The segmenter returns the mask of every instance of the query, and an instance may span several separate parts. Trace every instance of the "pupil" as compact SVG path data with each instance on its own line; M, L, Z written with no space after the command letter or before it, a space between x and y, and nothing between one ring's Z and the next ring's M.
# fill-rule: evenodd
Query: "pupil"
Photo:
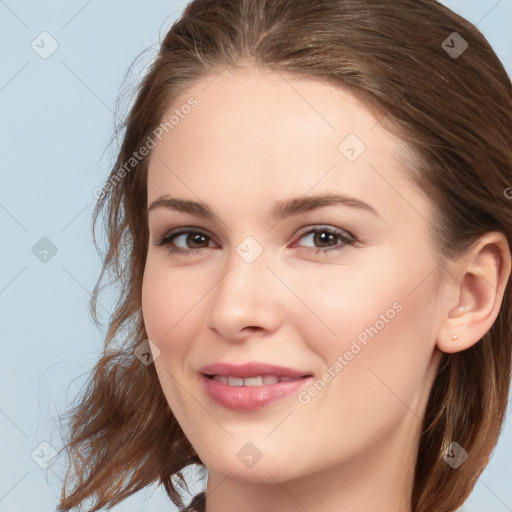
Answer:
M200 234L194 234L196 235L191 235L192 237L192 243L195 244L200 244L204 241L204 236ZM201 240L202 238L203 240Z
M318 242L319 240L320 242L321 243L332 242L335 235L331 233L323 232L318 232L316 236ZM326 237L322 236L325 235L326 235ZM332 244L333 243L329 244L332 245Z

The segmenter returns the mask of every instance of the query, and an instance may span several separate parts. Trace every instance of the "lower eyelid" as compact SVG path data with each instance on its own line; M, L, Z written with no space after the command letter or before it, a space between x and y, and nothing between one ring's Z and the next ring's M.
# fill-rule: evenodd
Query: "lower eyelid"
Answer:
M318 232L326 232L334 235L340 240L339 244L328 247L321 247L299 246L308 251L323 252L327 252L331 250L341 250L347 245L351 246L355 244L357 240L352 234L339 228L323 226L315 226L303 231L295 240L293 247L304 238L313 235ZM158 246L165 246L169 248L170 253L177 253L186 254L199 253L210 248L212 246L195 248L187 248L175 247L171 245L177 238L184 235L197 234L201 235L208 239L208 243L214 242L213 236L201 230L190 229L167 234L157 239L154 243Z

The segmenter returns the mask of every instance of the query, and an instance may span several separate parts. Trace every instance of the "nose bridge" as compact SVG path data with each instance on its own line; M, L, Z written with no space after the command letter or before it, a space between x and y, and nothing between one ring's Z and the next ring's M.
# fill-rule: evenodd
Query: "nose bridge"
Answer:
M277 299L278 287L278 281L267 267L268 262L268 253L254 238L249 236L232 249L226 261L225 269L219 281L212 292L206 323L209 328L213 328L226 338L236 340L245 333L244 327L259 328L265 330L273 330L277 328L281 311Z

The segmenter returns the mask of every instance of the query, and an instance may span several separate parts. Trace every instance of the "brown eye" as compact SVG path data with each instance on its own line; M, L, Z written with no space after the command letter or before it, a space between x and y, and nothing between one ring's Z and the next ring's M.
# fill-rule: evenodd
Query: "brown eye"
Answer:
M173 237L172 239L175 240L183 236L183 239L188 248L196 248L202 244L204 244L206 239L209 238L203 234L199 233L184 233Z
M316 253L326 253L330 251L338 251L343 249L347 245L353 246L356 241L355 237L344 231L335 228L325 227L317 227L306 232L301 235L300 240L304 240L309 238L313 245L314 246L306 246L306 251L313 251Z
M204 233L188 229L182 229L181 231L168 233L158 240L154 245L161 246L165 246L169 248L169 254L178 253L187 255L200 252L204 249L208 248L210 240L210 237Z

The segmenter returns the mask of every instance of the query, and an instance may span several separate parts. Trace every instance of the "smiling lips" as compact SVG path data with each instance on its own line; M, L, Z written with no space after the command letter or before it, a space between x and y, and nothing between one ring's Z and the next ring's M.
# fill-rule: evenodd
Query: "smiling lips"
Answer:
M270 374L271 375L267 375L243 378L221 375L212 375L211 378L219 382L233 386L266 386L276 384L280 382L289 382L302 379L302 377L279 376Z
M208 397L218 404L229 409L239 411L253 411L273 403L300 389L312 377L311 373L271 364L254 362L237 365L226 363L219 363L208 365L200 369L201 379Z

